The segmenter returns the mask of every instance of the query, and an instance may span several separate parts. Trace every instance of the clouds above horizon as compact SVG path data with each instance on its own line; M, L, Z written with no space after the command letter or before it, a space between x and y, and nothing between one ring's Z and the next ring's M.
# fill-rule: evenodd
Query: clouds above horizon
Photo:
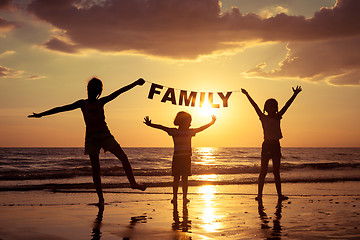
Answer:
M90 5L82 6L78 0L60 0L56 1L34 0L28 7L29 11L33 13L39 18L51 24L62 31L73 44L55 37L48 42L47 46L60 51L65 47L65 52L69 52L69 46L73 47L72 51L90 48L102 51L134 51L153 55L177 58L195 58L201 55L206 55L218 50L228 49L237 46L239 42L258 41L304 41L325 40L352 36L360 34L360 1L352 0L339 0L333 8L322 8L311 18L307 19L303 16L289 16L283 13L267 18L263 18L253 13L243 15L239 9L234 7L231 11L221 12L220 2L216 0L169 0L165 1L155 0L138 0L134 1L122 0L106 0L100 5ZM58 44L62 41L63 45Z
M92 1L64 0L51 1L43 0L34 0L28 6L28 10L38 18L51 24L57 29L50 39L42 45L48 49L71 54L76 54L91 49L103 52L128 52L177 59L195 59L201 56L217 53L233 51L250 45L271 42L288 42L288 55L280 64L278 68L271 71L264 71L263 66L267 63L261 63L255 68L247 72L247 76L270 78L300 78L312 81L327 80L335 84L359 85L360 74L358 62L359 58L360 14L360 0L340 0L331 8L321 8L310 19L303 16L292 16L282 13L266 18L254 13L241 14L241 9L235 7L229 11L222 11L220 2L216 0L130 0L105 0L96 4Z

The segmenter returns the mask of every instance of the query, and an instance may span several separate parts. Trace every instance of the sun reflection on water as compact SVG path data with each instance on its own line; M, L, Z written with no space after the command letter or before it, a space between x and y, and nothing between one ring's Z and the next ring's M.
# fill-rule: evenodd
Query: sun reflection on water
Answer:
M198 164L203 165L210 165L215 163L215 156L214 156L216 149L211 147L200 147L196 149L197 153L199 156L200 163L199 161Z
M205 175L198 175L196 178L196 180L201 181L219 181L220 179L220 177L216 174L207 174Z
M215 186L207 185L199 187L199 192L201 195L204 202L204 209L202 210L203 214L201 219L203 223L201 227L206 231L209 232L215 232L219 229L221 228L222 224L220 220L223 216L219 215L217 215L215 205L214 199L215 197L215 193L217 193Z

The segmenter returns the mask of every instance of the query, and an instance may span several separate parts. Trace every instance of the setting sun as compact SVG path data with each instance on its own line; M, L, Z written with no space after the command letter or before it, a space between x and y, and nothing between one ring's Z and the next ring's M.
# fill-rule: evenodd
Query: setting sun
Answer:
M213 108L209 102L205 102L202 107L200 107L198 111L201 114L199 115L206 116L210 116L215 115L216 117L219 112L219 109L217 108Z

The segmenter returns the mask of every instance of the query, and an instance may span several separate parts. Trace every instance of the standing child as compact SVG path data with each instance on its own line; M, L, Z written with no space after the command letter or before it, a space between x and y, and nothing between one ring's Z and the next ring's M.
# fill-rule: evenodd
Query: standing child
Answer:
M121 161L125 172L132 188L145 191L146 187L137 183L136 183L131 166L126 155L120 146L111 134L105 121L104 106L107 103L113 100L121 94L129 90L138 85L143 85L145 81L141 78L131 84L119 89L111 94L107 96L100 98L103 89L103 85L101 80L97 78L92 78L87 85L88 98L79 100L71 104L53 108L47 111L39 113L34 113L28 116L30 118L37 118L62 112L69 111L80 108L83 114L86 127L85 148L85 154L88 154L91 160L93 180L99 200L98 206L104 206L104 200L101 183L100 170L99 156L101 148L112 153Z
M297 95L302 91L301 87L297 85L296 89L292 88L293 89L293 93L292 97L288 100L282 109L278 112L278 102L274 99L269 99L265 102L264 109L263 113L258 106L245 89L242 89L242 91L247 97L250 102L254 108L259 117L262 124L264 136L264 141L262 145L261 160L261 168L258 180L258 194L255 199L259 201L262 200L262 195L265 178L267 173L268 165L269 160L272 159L273 163L273 172L279 201L288 199L287 196L282 195L281 188L280 168L281 152L280 142L279 141L282 137L280 126L280 121L283 115L292 103Z
M174 125L179 127L177 128L171 128L156 124L151 123L151 121L148 116L144 118L144 123L148 126L155 128L160 129L168 133L173 138L174 146L174 151L172 165L172 176L174 176L173 187L173 199L170 201L175 204L177 200L178 187L180 179L180 175L182 177L183 197L183 202L186 203L190 201L187 199L188 183L188 176L191 176L191 157L192 153L191 144L191 138L195 136L195 134L202 131L206 129L215 123L216 117L212 115L212 120L210 123L198 128L190 128L192 119L191 115L188 113L183 111L179 111L174 120Z

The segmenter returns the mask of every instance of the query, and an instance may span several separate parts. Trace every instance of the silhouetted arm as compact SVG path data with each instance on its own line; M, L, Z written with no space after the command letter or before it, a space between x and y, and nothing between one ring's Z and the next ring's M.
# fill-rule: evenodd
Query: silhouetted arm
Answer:
M83 101L84 100L79 100L75 102L74 103L58 107L53 108L49 110L39 113L32 113L34 114L27 116L30 118L40 118L44 116L50 115L62 112L69 111L76 109L81 107L81 101Z
M214 124L216 120L216 118L213 114L212 117L212 121L209 123L198 128L196 128L194 129L196 133L200 132L206 129Z
M250 102L251 104L254 108L259 117L261 117L263 113L262 112L258 106L248 93L245 89L241 89L242 93L244 93Z
M293 93L292 97L288 100L284 106L279 112L278 114L281 116L285 113L296 97L302 90L301 86L297 86L296 89L292 88L293 92Z
M151 123L151 121L149 117L147 115L144 119L144 124L146 124L148 126L158 129L165 131L165 132L170 133L168 132L172 129L167 127L166 127L162 125L156 124Z
M111 94L100 99L100 102L101 100L103 104L109 103L108 102L113 100L121 94L133 88L138 85L140 86L144 84L145 83L144 79L140 78L138 80L132 83L117 90Z

